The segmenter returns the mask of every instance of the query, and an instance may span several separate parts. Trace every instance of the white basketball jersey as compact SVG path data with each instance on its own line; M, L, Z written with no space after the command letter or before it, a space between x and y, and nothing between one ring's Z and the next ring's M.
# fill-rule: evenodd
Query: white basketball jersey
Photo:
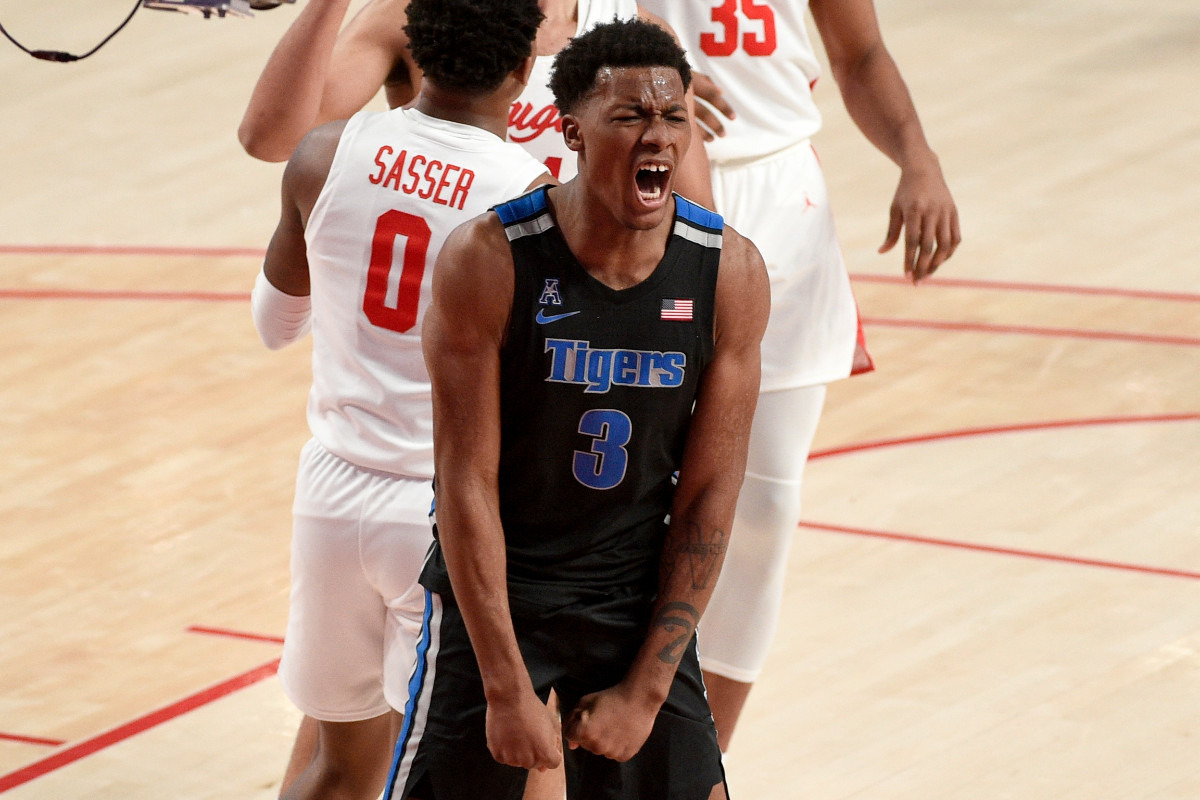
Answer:
M421 323L429 301L433 262L452 228L521 193L545 168L520 148L478 128L433 118L411 108L384 112L359 112L346 124L327 179L312 211L305 234L312 295L313 383L308 402L308 423L315 438L330 452L358 466L416 478L433 477L431 388L421 349Z
M545 165L549 171L564 183L577 175L577 155L567 148L563 140L560 118L549 85L554 56L539 56L535 61L527 87L511 107L508 129L508 141L519 144ZM577 13L578 19L576 37L601 23L636 18L638 7L636 0L579 0Z
M767 155L811 138L820 127L821 117L810 92L821 71L804 23L808 0L643 0L642 6L660 16L674 28L695 67L715 81L737 113L737 120L722 120L728 134L707 145L708 157L716 163Z

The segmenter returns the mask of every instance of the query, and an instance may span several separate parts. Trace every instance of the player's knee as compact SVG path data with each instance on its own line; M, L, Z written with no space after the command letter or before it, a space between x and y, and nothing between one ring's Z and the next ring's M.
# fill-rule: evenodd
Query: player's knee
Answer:
M799 483L768 478L748 474L744 479L736 510L737 517L740 522L764 533L778 529L792 530L799 519L801 498Z
M744 483L735 514L731 552L752 555L751 563L758 562L768 565L785 556L799 521L800 509L800 493L798 485L748 476Z

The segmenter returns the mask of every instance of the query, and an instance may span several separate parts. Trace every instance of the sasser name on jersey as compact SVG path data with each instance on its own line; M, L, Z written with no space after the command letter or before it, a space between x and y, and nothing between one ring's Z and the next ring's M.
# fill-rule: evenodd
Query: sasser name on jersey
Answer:
M612 386L667 388L680 386L685 378L686 354L679 352L668 352L591 348L588 340L547 339L545 351L551 354L548 382L584 385L586 393L607 393Z
M368 176L368 180L372 183L442 205L462 210L476 174L471 170L416 152L411 154L404 148L397 155L391 146L385 144L379 148L374 160L376 171Z

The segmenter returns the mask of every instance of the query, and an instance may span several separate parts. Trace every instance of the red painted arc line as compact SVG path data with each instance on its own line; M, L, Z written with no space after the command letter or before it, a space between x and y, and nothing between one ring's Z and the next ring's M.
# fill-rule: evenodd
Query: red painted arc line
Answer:
M6 775L0 776L0 793L5 792L148 730L274 675L280 662L278 658L120 726L92 737Z
M226 629L192 625L186 629L187 632L234 638L255 641L267 642L274 644L283 644L283 637L261 634L257 634Z
M967 279L945 278L937 276L922 284L920 288L964 288L1087 295L1109 296L1169 301L1200 302L1200 294L1131 289L1112 287L1075 286L1071 285L997 281L978 279ZM911 285L911 280L905 277L858 273L849 273L854 282Z
M114 290L62 290L40 289L0 289L0 299L31 300L89 300L174 301L229 302L249 302L250 296L249 292L213 292Z
M210 257L216 258L229 257L244 257L263 258L266 252L264 248L234 247L197 247L138 245L76 245L0 244L0 255L110 255L155 256Z
M1109 425L1200 421L1200 411L1168 414L1062 420L973 428L938 433L871 441L814 451L809 456L809 461L838 456L862 451L960 438L1007 433Z
M1129 563L1077 557L1027 550L986 545L912 535L884 532L852 527L802 521L799 526L813 529L904 542L922 544L1055 562L1140 573L1200 580L1200 573L1189 571L1140 565Z
M864 316L860 319L864 325L943 330L1017 334L1145 343L1190 346L1200 346L1200 338L1194 337L1130 333L1111 331L1004 325L997 324L896 319Z
M12 734L0 732L0 740L34 745L54 747L63 746L65 742L61 740Z

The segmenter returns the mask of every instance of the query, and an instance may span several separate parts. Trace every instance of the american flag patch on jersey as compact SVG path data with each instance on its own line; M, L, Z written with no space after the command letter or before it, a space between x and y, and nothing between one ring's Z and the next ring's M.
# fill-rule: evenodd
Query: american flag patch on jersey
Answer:
M689 299L663 299L661 304L660 319L664 320L685 321L692 321L693 317L693 300Z

